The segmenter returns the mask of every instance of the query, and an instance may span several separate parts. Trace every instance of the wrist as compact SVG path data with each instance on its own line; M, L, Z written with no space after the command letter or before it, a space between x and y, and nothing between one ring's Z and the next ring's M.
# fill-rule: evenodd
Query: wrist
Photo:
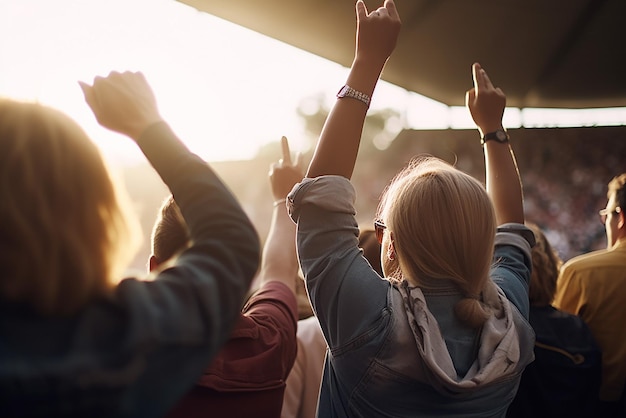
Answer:
M500 130L504 130L502 123L499 123L495 124L487 124L480 126L478 126L478 130L480 134L481 137L484 137L486 134Z
M371 89L370 93L373 91L375 86L379 79L385 64L387 60L380 60L380 58L356 56L351 64L350 74L346 83L351 85L355 83L354 87L367 93L369 93L365 90Z
M154 125L165 121L161 119L154 119L152 120L148 120L136 123L127 127L123 132L126 135L131 138L135 141L138 141L149 128Z
M381 72L385 64L389 57L388 56L384 57L379 55L360 52L357 52L353 60L352 65L352 69L356 66L360 67L361 66L365 67L373 71L377 71Z
M133 133L129 131L123 132L119 132L131 138L135 143L139 144L144 141L150 140L151 136L150 132L154 129L155 126L160 125L164 125L167 129L171 129L165 121L161 120L160 121L156 121L148 125L142 127L138 129Z
M485 143L489 141L498 143L503 144L508 144L510 139L508 133L504 128L500 127L494 131L487 132L483 135L481 135L481 145L485 146Z
M371 102L371 96L357 90L346 84L339 91L336 95L337 99L346 98L351 98L359 101L365 104L368 109Z

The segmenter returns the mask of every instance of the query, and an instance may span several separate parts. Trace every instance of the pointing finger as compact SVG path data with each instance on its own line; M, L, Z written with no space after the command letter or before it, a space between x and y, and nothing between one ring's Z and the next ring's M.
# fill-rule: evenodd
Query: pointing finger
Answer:
M288 165L292 164L289 146L287 138L283 135L281 139L281 143L283 158L283 163Z
M490 79L485 70L481 68L480 73L482 77L482 81L484 82L484 87L488 89L493 89L494 87Z

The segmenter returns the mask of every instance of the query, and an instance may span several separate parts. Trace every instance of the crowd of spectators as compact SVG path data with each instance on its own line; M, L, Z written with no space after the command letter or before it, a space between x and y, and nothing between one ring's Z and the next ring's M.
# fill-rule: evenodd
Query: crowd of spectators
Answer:
M524 187L524 201L526 216L546 231L548 238L564 261L580 254L606 247L605 229L596 213L606 204L606 184L615 174L626 171L626 163L623 158L626 154L626 127L589 127L585 128L551 128L509 129ZM418 154L431 154L448 161L484 182L484 171L480 157L482 152L477 134L470 130L406 130L399 135L388 150L368 154L368 160L359 162L353 180L358 186L362 202L361 213L366 214L373 213L377 203L377 197L402 160L399 156L405 156L405 161Z

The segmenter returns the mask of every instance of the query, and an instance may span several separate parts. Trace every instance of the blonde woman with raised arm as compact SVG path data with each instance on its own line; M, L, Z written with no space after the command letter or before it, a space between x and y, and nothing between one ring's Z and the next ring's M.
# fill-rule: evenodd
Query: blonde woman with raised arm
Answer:
M355 191L350 181L357 155L362 129L373 91L386 61L395 47L401 23L393 0L388 0L376 10L368 12L362 0L356 2L357 26L356 54L347 79L327 119L305 179L289 194L290 214L297 223L298 254L311 301L329 347L318 405L318 417L393 417L446 416L503 417L514 396L524 367L532 360L534 335L528 323L528 282L530 278L532 234L524 225L521 182L502 121L506 100L502 90L495 88L480 65L473 64L474 87L466 93L467 106L483 138L487 173L486 189L480 182L440 160L433 158L414 161L389 184L382 198L375 224L382 245L381 258L385 279L375 273L358 248L359 227L354 216Z

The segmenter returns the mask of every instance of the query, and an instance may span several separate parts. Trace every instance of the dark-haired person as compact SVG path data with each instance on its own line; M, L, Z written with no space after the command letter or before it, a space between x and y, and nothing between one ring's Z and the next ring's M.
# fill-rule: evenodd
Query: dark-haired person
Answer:
M542 230L534 223L525 223L534 233L537 243L532 249L532 272L529 290L530 312L530 323L536 335L535 348L535 361L528 365L524 371L516 396L507 413L507 417L512 418L554 417L559 416L592 418L598 416L598 392L601 381L601 352L589 328L580 317L559 310L551 306L556 289L556 283L562 261L553 249Z
M275 200L269 232L263 249L258 289L252 293L242 310L228 340L193 387L166 416L170 418L219 417L245 417L280 418L286 379L295 361L297 345L296 339L297 307L295 295L295 283L298 273L298 265L295 247L295 226L287 214L285 198L295 183L302 179L302 171L297 160L292 164L287 139L282 137L283 159L272 165L269 174L272 194ZM165 203L153 229L151 267L157 268L190 244L185 238L186 227L181 217L176 214L176 202L170 197Z

